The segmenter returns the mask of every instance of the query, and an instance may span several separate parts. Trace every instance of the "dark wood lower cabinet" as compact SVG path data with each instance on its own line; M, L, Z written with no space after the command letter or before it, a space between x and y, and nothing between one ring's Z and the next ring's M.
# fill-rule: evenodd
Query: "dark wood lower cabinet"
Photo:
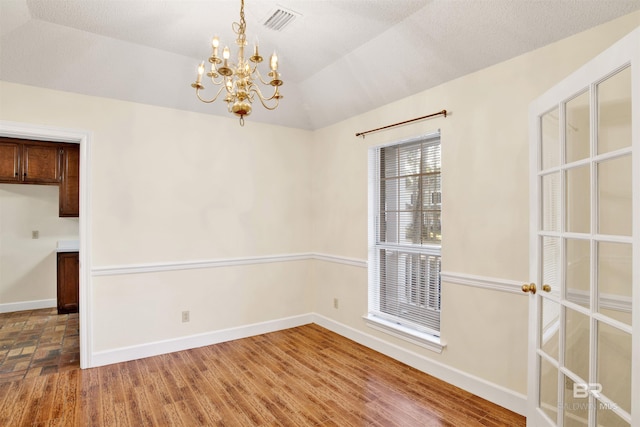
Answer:
M57 255L57 304L58 314L74 313L78 312L79 300L79 252L59 252Z

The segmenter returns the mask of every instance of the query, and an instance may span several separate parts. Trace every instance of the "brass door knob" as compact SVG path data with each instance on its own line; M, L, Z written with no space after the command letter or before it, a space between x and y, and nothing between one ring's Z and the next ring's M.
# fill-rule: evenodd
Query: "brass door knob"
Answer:
M526 293L531 292L529 293L535 294L537 289L535 283L529 283L531 284L526 284L522 285L522 291Z
M551 286L547 284L545 284L542 286L542 290L546 292L550 292L551 290Z

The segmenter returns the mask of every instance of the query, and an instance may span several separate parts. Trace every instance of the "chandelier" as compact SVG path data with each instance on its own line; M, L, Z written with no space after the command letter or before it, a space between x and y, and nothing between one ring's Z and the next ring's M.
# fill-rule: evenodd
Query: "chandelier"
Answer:
M212 99L203 98L200 92L205 88L202 81L205 70L205 61L198 66L196 82L190 85L196 90L197 99L205 103L213 103L223 92L225 95L224 100L227 104L229 112L239 117L240 125L244 126L244 117L250 115L253 101L257 97L266 109L273 110L277 107L282 96L278 89L283 83L278 72L278 59L275 51L270 58L269 82L264 80L257 67L263 60L259 53L257 41L254 47L253 55L245 60L245 48L247 44L245 32L246 28L246 23L244 15L244 0L241 0L240 21L232 23L232 29L237 36L236 43L238 47L237 63L230 62L230 50L225 45L221 59L218 54L220 42L216 35L212 40L212 54L207 60L212 66L206 75L211 78L211 82L219 87ZM257 83L262 83L267 89L270 85L274 90L270 97L265 97Z

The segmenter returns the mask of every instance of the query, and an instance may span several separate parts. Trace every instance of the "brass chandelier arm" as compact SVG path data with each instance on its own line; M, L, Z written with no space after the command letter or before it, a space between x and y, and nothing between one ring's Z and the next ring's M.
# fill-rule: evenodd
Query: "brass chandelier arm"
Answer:
M253 86L249 91L258 95L258 98L263 106L265 108L269 110L274 110L279 106L279 101L282 97L279 92L277 87L274 93L271 97L267 98L263 96L259 87ZM272 106L267 105L266 102L270 101L275 99L275 104Z
M196 95L199 100L205 103L212 103L217 100L223 88L227 86L223 86L219 88L217 92L213 98L208 100L201 97L200 92L200 90L204 88L200 87L196 88Z
M270 85L270 81L265 81L256 66L255 72L259 79L261 83L265 85L266 86Z
M214 85L219 86L223 86L225 85L225 81L224 76L220 81L216 81L215 78L216 77L211 76L211 81Z
M257 62L253 62L253 66L251 62L247 62L249 65L249 69L248 74L251 76L255 75L253 74L258 74L259 76L258 64Z
M264 96L260 88L261 87L259 87L255 85L251 85L250 90L250 92L253 92L257 94L259 98L260 99L264 101L269 101L275 99L280 99L283 97L279 92L279 88L277 87L273 87L275 88L273 94L269 97L268 98ZM253 100L253 96L251 99Z
M269 71L268 75L269 75L271 79L267 81L264 80L264 79L257 68L256 67L255 73L258 77L261 83L265 85L266 86L279 86L283 84L283 83L280 79L280 75L277 71L271 70ZM275 85L274 82L278 82Z
M213 67L212 71L208 72L206 76L210 77L211 82L217 86L226 84L225 83L225 77L219 74L219 73L215 64L211 64L213 65ZM220 81L215 81L216 77L220 77Z

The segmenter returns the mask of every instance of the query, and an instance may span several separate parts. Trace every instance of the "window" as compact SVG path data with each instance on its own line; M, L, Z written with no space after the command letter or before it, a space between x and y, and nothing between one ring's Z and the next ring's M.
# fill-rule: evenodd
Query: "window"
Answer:
M441 154L440 135L439 133L408 141L371 149L369 163L370 202L369 265L369 312L367 319L372 327L374 322L402 335L409 335L411 339L426 337L437 338L440 334L441 209Z

